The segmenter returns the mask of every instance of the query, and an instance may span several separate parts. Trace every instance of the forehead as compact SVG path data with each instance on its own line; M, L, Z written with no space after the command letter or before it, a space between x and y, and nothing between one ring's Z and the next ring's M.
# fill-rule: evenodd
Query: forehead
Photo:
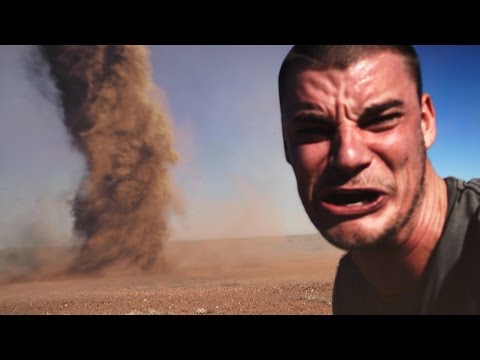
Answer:
M332 105L340 99L355 107L364 107L372 103L380 102L392 98L398 98L407 102L416 100L416 85L403 57L400 55L389 52L383 52L367 56L360 59L343 70L337 69L318 70L310 69L292 71L288 79L285 94L286 106L291 110L306 102L327 105Z

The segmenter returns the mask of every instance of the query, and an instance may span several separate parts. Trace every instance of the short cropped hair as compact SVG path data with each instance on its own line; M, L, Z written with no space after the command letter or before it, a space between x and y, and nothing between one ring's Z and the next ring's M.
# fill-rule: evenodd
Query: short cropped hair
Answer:
M351 65L366 56L381 52L391 52L403 56L412 79L416 83L419 102L421 101L422 91L422 83L420 63L416 50L412 45L295 45L289 52L284 60L279 73L279 87L280 105L282 106L288 74L293 71L298 71L310 69L322 70L333 69L345 70Z

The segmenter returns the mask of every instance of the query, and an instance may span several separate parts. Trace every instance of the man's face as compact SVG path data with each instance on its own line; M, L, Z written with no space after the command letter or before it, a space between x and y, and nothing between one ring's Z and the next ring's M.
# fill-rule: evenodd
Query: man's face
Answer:
M334 245L346 249L374 246L396 237L401 229L408 224L422 198L425 170L426 150L433 142L435 136L434 123L434 111L428 96L424 95L419 105L416 85L409 73L402 57L389 52L383 52L365 57L344 70L304 70L290 74L283 102L282 118L286 155L296 175L299 194L310 219L323 235Z

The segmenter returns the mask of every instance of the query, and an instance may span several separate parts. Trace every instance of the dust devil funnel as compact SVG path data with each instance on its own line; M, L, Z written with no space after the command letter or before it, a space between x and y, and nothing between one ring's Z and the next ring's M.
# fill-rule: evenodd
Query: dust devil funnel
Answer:
M87 172L73 200L74 232L84 240L81 251L71 268L71 272L93 272L118 263L149 269L159 261L163 243L168 236L167 216L172 200L169 167L175 163L177 157L172 145L172 132L166 113L152 96L156 88L151 80L147 49L141 46L111 45L53 45L40 45L40 52L49 64L52 78L58 89L64 116L63 121L71 136L73 144L86 158Z

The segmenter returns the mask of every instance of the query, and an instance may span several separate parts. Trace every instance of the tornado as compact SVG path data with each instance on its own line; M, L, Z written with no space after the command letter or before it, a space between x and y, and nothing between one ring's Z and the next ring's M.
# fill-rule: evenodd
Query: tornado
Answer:
M81 250L68 270L73 273L96 272L120 263L127 266L147 270L159 263L163 246L169 235L168 216L173 200L172 182L170 172L177 159L177 154L173 146L173 134L170 120L164 107L158 97L158 90L152 81L148 49L143 46L119 45L39 45L40 54L49 65L49 73L58 91L59 104L62 108L63 122L70 136L73 146L85 156L87 171L77 191L72 204L72 214L74 218L74 232L81 240Z

